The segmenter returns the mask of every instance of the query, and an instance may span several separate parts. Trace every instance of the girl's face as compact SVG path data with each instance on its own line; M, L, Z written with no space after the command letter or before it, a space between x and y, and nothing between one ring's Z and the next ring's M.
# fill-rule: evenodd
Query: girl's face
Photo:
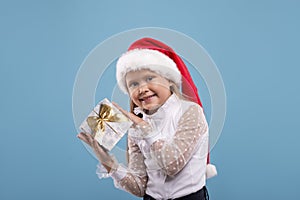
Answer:
M126 77L126 83L129 94L132 101L139 107L147 111L148 114L152 114L157 111L158 108L165 103L165 102L171 95L170 86L170 82L166 79L158 74L149 70L140 70L136 71L132 71L127 73L125 79Z

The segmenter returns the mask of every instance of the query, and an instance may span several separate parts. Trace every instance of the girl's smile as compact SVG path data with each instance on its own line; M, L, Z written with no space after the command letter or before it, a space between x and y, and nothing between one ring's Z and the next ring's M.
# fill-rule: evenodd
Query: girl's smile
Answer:
M155 94L151 95L149 95L141 98L139 99L142 103L143 101L147 102L151 101L152 97L155 97L157 95Z

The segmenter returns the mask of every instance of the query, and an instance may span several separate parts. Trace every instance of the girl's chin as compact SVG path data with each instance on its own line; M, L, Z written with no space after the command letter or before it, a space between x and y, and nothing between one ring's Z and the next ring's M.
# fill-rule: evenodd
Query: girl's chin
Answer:
M143 111L144 110L146 114L150 114L150 115L155 113L159 108L161 106L157 105L155 106L149 106L143 107Z

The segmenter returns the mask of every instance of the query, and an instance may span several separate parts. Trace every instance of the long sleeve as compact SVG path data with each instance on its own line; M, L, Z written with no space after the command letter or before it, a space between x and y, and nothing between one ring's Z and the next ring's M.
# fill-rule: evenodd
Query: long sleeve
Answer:
M120 165L116 171L112 172L111 176L114 178L115 184L118 187L136 196L140 197L144 196L147 182L148 179L144 162L144 158L137 144L136 145L129 135L128 139L129 157L128 169Z
M155 159L159 166L164 170L167 175L173 176L182 170L182 169L190 159L194 152L196 148L202 148L199 145L203 144L208 138L203 135L208 131L208 127L203 111L201 107L197 105L193 105L188 108L179 120L177 128L173 138L167 139L159 139L153 142L150 147L150 152L151 156Z

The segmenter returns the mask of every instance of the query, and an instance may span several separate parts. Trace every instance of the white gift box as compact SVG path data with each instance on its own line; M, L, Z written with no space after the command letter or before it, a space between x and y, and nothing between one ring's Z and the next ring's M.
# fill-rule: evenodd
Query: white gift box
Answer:
M98 142L104 148L109 151L113 148L129 129L133 123L129 118L128 118L120 111L107 99L103 99L103 100L99 102L93 110L83 122L80 126L80 128L83 132L91 134Z

